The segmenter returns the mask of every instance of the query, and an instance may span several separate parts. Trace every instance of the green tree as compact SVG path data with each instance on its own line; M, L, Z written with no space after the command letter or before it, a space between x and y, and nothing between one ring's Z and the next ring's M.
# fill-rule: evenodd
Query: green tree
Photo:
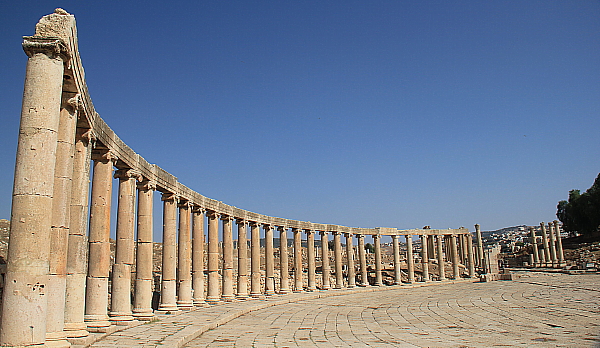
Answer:
M375 248L374 247L371 243L369 243L365 244L365 247L364 247L366 251L370 253L374 253L375 252Z
M556 215L563 224L563 230L570 232L577 232L595 238L600 237L600 173L595 180L593 185L583 194L578 190L570 190L568 201L563 200L558 202Z

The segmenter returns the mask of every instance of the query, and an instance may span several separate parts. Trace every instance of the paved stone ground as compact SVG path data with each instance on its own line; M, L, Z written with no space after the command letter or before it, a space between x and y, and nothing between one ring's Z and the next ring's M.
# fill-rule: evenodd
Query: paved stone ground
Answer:
M523 273L518 280L483 283L459 283L411 289L396 289L366 294L362 293L303 301L269 308L242 316L202 335L189 343L186 347L434 347L532 347L593 347L599 344L600 322L600 275L575 275L536 273Z
M454 282L418 284L408 286L376 287L282 295L262 299L220 304L170 316L161 316L158 321L136 326L110 335L95 343L92 347L294 347L372 346L377 347L488 347L493 346L592 347L599 342L600 322L600 275L574 275L539 273L521 273L519 280L475 283L469 280Z

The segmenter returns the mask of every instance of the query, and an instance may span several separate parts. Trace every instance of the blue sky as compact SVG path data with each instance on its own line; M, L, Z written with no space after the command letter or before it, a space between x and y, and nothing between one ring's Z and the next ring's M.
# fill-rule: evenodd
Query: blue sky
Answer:
M3 67L0 71L0 159L5 167L0 173L0 218L9 218L14 160L26 59L21 47L21 36L33 34L36 21L59 5L77 17L81 55L91 96L98 112L126 143L145 158L177 176L181 182L204 195L252 211L286 218L361 227L446 228L481 224L484 230L555 219L556 204L573 188L586 190L600 171L600 31L600 1L411 1L308 1L294 2L264 1L136 2L38 1L26 3L7 1L0 4L0 26Z

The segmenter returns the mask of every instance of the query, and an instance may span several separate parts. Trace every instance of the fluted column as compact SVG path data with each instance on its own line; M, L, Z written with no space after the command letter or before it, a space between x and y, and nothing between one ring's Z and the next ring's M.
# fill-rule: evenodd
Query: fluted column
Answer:
M88 223L90 169L91 155L91 133L89 129L78 128L75 143L70 214L70 225L68 243L66 289L65 318L65 330L69 339L88 336L87 327L84 322L85 304L85 288L88 263L88 241L87 237Z
M337 232L333 232L334 240L334 258L335 274L335 278L336 282L334 288L337 289L341 289L343 286L343 281L342 258L341 235L341 233L336 231Z
M538 247L537 240L534 227L529 227L530 237L531 242L533 250L533 259L534 261L532 266L536 266L535 267L539 266L540 262Z
M194 206L192 209L192 276L193 302L194 306L200 306L206 303L205 300L205 286L204 263L204 246L205 242L204 225L204 211L202 207Z
M287 227L283 226L279 226L278 229L280 233L280 286L279 293L284 294L291 292L289 285L289 268L288 257L287 234Z
M92 157L94 159L90 211L89 252L89 259L94 261L88 263L88 274L86 286L85 321L90 332L105 332L110 326L108 319L108 281L110 266L110 225L113 167L113 161L117 159L108 151L100 153L94 153Z
M400 253L399 236L397 235L392 235L393 252L394 272L394 285L398 285L402 283L401 278L401 272Z
M297 228L292 229L294 244L294 292L301 292L303 289L303 282L302 278L303 270L302 254L301 237L301 230Z
M242 299L248 298L248 249L246 221L242 219L236 219L237 228L238 234L238 269L237 288L236 297Z
M138 184L137 238L136 263L136 274L133 316L139 320L151 320L154 316L152 306L153 268L153 203L154 191L156 187L154 183L148 181L144 181Z
M443 253L443 245L442 245L444 237L443 235L438 235L435 237L437 241L436 245L437 247L438 266L439 274L438 272L439 280L442 281L446 279L445 274L444 254Z
M308 278L307 291L316 291L316 266L315 243L315 230L306 230L307 236L307 248Z
M459 257L457 247L457 236L455 235L451 235L449 236L451 247L451 253L453 272L453 277L454 279L458 279L460 278L459 267Z
M352 288L356 287L355 265L354 264L354 255L353 238L351 233L345 233L346 241L347 264L348 270L348 288Z
M468 273L470 278L473 278L475 275L475 266L474 261L473 248L472 237L470 233L469 233L467 234L466 235L467 249L468 269Z
M49 343L58 346L69 346L64 329L65 318L67 253L70 225L70 210L73 168L73 161L76 121L76 109L69 104L77 104L78 97L71 98L72 93L64 93L60 115L57 143L52 208L51 233L49 263L49 275L46 293L48 303L47 320L47 331L46 338Z
M214 211L208 210L206 214L208 221L208 250L207 254L208 258L207 269L208 272L207 277L207 291L206 302L211 304L220 301L219 266L219 245L218 230L219 214Z
M162 193L163 209L163 243L162 266L162 272L161 291L160 304L158 310L162 312L173 312L178 310L176 302L176 294L177 244L177 204L178 200L175 194L169 193Z
M360 234L356 237L358 237L358 247L359 261L360 267L361 281L360 286L369 286L367 270L366 259L366 254L364 240L365 236L361 234Z
M330 276L329 253L329 240L328 235L326 231L321 231L321 239L322 261L322 290L326 290L330 289Z
M68 60L64 46L55 40L47 40L43 43L29 42L30 38L26 38L22 46L29 58L27 63L17 150L12 202L10 244L3 301L0 345L18 345L43 344L46 339L47 319L47 296L39 295L47 293L51 235L52 204L60 111L64 61Z
M561 267L563 266L564 262L564 255L562 243L562 237L561 237L559 221L558 220L554 220L553 222L555 229L556 234L557 250L559 263Z
M484 270L483 273L487 273L485 264L485 259L483 249L483 244L482 235L480 229L480 225L476 223L475 227L477 246L477 266Z
M421 249L422 265L422 273L423 281L425 282L429 281L429 261L428 244L429 236L427 235L421 235L421 245L422 251Z
M373 235L373 239L375 252L375 269L376 275L375 286L381 286L383 285L382 278L382 270L381 251L381 247L380 236L378 235Z
M545 224L546 223L542 222L540 224L542 236L542 240L544 255L544 266L548 267L551 262L550 251L547 233L546 229Z
M233 248L232 225L232 217L227 215L222 215L221 218L223 226L223 238L222 273L222 291L221 300L230 301L234 298L233 281Z
M261 271L260 266L261 266L260 243L260 224L254 221L250 221L251 233L251 297L259 297L261 294Z
M558 267L558 263L556 243L554 228L553 222L549 222L548 224L549 240L550 246L550 250L552 265L554 267Z
M408 283L414 283L415 280L414 267L413 244L412 235L405 235L407 252L407 265L408 271L407 269L408 277Z
M119 189L117 211L116 236L116 244L115 261L112 268L111 305L110 320L118 324L125 323L133 320L131 305L131 274L134 257L135 204L136 202L136 180L139 175L130 169L121 169L116 172L114 177L119 180Z
M177 281L177 305L180 310L189 310L193 308L192 291L191 264L192 260L191 247L190 216L190 202L180 202L179 207L179 225L178 242Z
M275 292L274 260L273 230L273 226L264 223L263 227L265 231L265 295L273 295Z

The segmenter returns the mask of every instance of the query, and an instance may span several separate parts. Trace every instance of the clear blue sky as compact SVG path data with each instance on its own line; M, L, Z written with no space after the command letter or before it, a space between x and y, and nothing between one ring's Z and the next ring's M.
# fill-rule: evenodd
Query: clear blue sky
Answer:
M0 42L3 60L0 72L0 161L0 218L9 218L14 160L26 59L21 47L21 36L33 34L36 21L60 6L77 17L81 55L91 95L98 112L126 143L152 163L156 163L179 178L181 182L204 195L252 211L287 218L360 227L447 228L480 224L486 230L555 219L556 204L573 188L587 190L600 170L600 1L300 1L221 1L177 2L3 1L0 5Z

